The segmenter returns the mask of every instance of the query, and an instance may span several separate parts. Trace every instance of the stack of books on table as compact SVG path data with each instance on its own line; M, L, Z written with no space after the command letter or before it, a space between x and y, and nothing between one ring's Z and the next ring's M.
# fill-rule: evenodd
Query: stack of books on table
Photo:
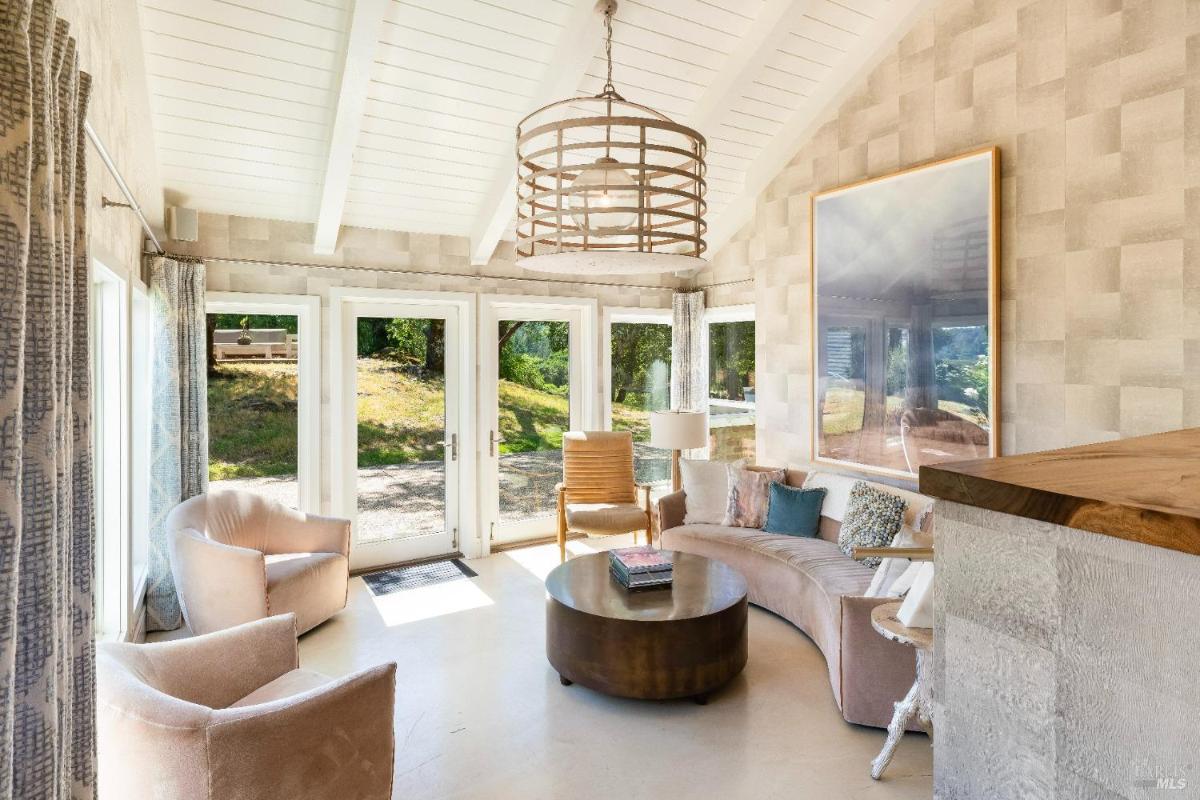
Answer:
M673 573L672 562L668 555L649 546L622 548L609 551L610 570L614 578L624 587L631 590L664 587L669 587L672 582Z

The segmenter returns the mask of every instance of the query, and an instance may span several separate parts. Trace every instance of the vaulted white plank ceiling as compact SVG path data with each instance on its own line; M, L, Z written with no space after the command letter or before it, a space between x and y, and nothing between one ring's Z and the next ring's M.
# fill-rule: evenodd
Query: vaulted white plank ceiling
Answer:
M513 222L514 133L517 122L532 109L573 93L596 94L604 84L603 27L593 0L141 0L159 161L169 203L212 212L316 223L315 251L331 252L340 225L470 236L474 260L483 263ZM847 87L903 29L925 0L619 0L613 38L614 82L621 93L698 129L708 140L710 253L748 219L755 198Z

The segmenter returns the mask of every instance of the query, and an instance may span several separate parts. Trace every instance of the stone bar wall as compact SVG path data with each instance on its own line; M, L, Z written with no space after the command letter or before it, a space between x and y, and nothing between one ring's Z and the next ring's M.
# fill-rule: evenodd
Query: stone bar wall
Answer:
M1002 800L1200 797L1200 557L946 501L938 501L937 590L935 608L935 797L945 800L972 798Z

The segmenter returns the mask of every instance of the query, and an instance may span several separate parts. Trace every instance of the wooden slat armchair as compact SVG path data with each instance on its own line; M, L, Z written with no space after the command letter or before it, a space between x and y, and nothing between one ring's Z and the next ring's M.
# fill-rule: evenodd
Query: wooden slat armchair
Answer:
M556 487L558 508L558 542L561 560L566 561L566 540L568 532L574 531L597 535L613 535L633 532L635 544L638 530L645 530L647 543L651 543L651 517L648 485L639 486L635 483L632 434L628 432L577 431L565 433L563 440L563 482ZM643 494L641 506L637 497L639 487Z

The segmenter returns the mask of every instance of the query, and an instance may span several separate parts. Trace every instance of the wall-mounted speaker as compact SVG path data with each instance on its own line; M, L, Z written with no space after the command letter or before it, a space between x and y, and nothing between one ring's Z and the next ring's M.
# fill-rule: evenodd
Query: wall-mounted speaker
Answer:
M171 240L193 242L198 240L198 213L195 209L180 207L172 207L168 208L167 221L168 235Z

